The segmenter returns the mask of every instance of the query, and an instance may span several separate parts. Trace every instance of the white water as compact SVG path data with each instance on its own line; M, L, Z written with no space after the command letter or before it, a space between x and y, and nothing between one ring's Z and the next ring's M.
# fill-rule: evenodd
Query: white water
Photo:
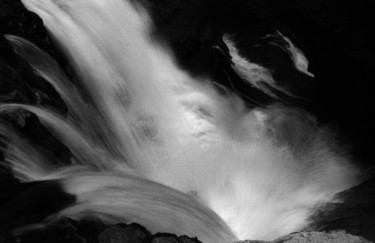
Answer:
M68 118L63 117L46 108L13 104L0 106L0 112L10 112L20 107L36 114L44 125L69 147L74 157L74 166L57 168L50 165L36 149L10 132L8 128L2 131L13 142L6 156L18 177L24 180L61 179L67 191L78 196L78 204L50 218L65 216L80 217L86 214L96 214L114 222L125 221L141 223L154 232L162 231L197 236L204 242L228 242L237 239L272 239L301 229L307 225L309 216L316 205L332 200L334 194L354 185L356 174L343 155L337 153L332 139L326 130L317 128L313 118L299 110L276 105L265 108L249 110L236 95L224 96L217 92L212 82L207 78L194 79L177 67L168 48L151 38L149 33L152 23L140 6L134 7L126 0L79 0L69 1L47 0L22 0L26 7L35 12L43 19L45 25L61 46L77 72L80 84L90 97L85 96L73 85L49 56L30 43L20 38L8 36L19 54L29 61L35 72L53 85L69 107ZM271 80L268 71L255 76L264 75L264 80Z

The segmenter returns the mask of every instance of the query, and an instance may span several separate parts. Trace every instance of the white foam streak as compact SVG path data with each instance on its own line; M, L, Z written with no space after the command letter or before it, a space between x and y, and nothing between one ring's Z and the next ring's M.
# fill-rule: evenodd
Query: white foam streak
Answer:
M196 202L194 198L172 189L140 178L125 174L87 173L78 173L75 175L64 177L64 183L68 192L78 195L78 204L59 213L60 216L66 216L77 218L94 213L99 216L104 220L111 223L128 222L134 222L142 224L149 230L153 232L170 232L180 235L187 234L197 236L204 242L229 242L234 240L234 237L221 219L209 209Z
M50 173L55 170L55 167L49 163L46 159L36 148L32 146L24 139L20 137L9 127L2 125L0 128L0 134L6 138L11 141L7 146L5 156L5 160L9 165L14 175L21 181L32 181L39 180ZM0 112L4 111L2 106L0 106Z

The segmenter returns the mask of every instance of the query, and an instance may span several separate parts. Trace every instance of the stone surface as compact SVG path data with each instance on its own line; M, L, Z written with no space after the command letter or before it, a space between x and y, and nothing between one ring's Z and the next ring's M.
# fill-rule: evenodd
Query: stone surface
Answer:
M177 236L173 234L163 233L157 233L159 234L155 234L152 238L151 243L202 243L196 238L191 238L185 235L183 236L177 237Z
M345 231L338 231L334 232L328 232L330 233L322 232L306 232L294 233L280 238L273 241L263 241L249 240L237 242L238 243L371 243L371 242L361 237L352 235L344 232Z
M150 238L151 236L149 232L143 227L137 224L126 225L124 224L120 224L115 226L114 226L107 229L102 232L98 237L98 242L101 243L121 243L125 242L140 243L146 243L150 242Z
M338 229L343 229L347 232L354 235L360 235L372 241L375 241L375 209L374 205L375 199L375 177L357 186L341 193L337 197L344 200L344 203L331 203L327 205L323 205L323 208L312 218L313 226L316 230L332 231Z

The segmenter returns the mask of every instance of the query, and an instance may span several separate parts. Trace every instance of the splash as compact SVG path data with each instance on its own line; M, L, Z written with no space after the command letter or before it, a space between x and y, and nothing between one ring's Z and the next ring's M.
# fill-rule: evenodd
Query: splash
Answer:
M309 62L302 50L296 46L294 44L289 38L283 35L280 31L276 31L276 33L272 34L266 36L265 39L270 38L274 38L281 39L284 43L285 44L281 44L274 41L270 41L270 44L274 45L284 50L290 57L293 62L295 67L298 71L307 75L314 78L316 76L308 70L309 64Z
M300 110L279 105L253 109L247 108L241 99L234 94L226 96L218 92L213 82L207 77L193 78L179 68L168 48L151 36L152 21L141 7L128 1L112 0L81 0L69 1L47 0L23 0L25 6L39 15L74 67L79 77L80 88L72 84L52 58L31 43L19 37L8 36L17 53L27 60L37 74L52 84L62 97L69 109L67 118L47 108L16 104L0 105L0 112L11 112L18 109L24 109L37 115L42 123L73 152L73 165L54 167L32 146L6 129L2 132L12 143L7 152L7 159L18 177L25 181L60 179L68 192L78 196L78 204L50 217L68 216L78 218L88 214L95 214L111 222L125 221L141 223L155 232L162 231L197 236L204 242L228 242L237 239L272 239L299 230L308 225L308 218L316 205L330 201L335 194L355 184L355 172L343 154L338 153L330 134L326 129L319 128L312 117ZM253 69L241 68L241 72L247 72L246 77L256 84L254 77L274 83L266 70L253 74ZM241 61L241 67L251 63ZM27 151L27 156L19 151Z

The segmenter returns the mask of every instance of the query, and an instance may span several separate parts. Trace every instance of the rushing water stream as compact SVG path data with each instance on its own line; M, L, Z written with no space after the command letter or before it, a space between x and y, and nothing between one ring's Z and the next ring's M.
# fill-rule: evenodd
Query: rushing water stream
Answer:
M15 175L24 181L60 179L66 191L78 196L78 203L49 218L67 216L75 218L93 214L112 222L138 222L154 232L167 232L196 236L204 242L228 242L237 239L272 239L306 227L314 206L332 200L335 194L354 185L356 174L344 155L338 153L329 131L317 127L313 118L302 111L276 104L268 107L249 109L236 94L222 94L208 77L193 78L178 66L171 51L150 34L152 21L142 7L125 0L22 0L26 7L39 15L50 33L56 40L78 74L79 87L74 85L50 56L28 41L15 36L8 36L17 53L28 61L36 73L53 85L68 107L67 117L45 107L14 104L0 105L0 112L10 112L17 109L25 109L37 115L42 123L72 151L72 166L52 166L36 148L7 129L1 129L11 142L6 158L12 165ZM240 69L252 63L236 55L238 72L245 73L250 80L255 69ZM257 78L273 80L268 72L256 73ZM232 57L236 54L235 44L227 41ZM299 64L305 73L306 67Z

